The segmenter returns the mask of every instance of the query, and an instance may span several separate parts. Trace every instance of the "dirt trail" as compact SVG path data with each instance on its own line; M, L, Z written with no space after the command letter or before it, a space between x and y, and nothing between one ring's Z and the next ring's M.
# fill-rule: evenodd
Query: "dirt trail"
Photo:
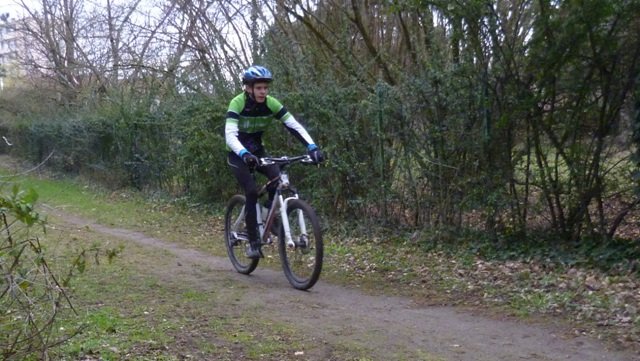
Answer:
M290 287L282 273L258 267L252 276L244 276L235 272L227 259L213 256L134 231L105 226L51 209L49 210L73 225L84 227L124 240L167 251L175 257L175 269L165 269L161 277L173 277L179 273L184 279L186 270L194 287L213 287L212 282L224 280L247 288L236 304L255 308L257 301L271 320L293 323L306 333L325 341L325 348L303 358L309 360L325 360L330 358L331 345L354 344L364 349L369 349L382 360L414 359L439 360L580 360L638 360L638 355L606 349L605 345L587 337L563 338L550 327L533 326L510 320L498 320L450 307L419 306L405 298L386 296L369 296L355 290L324 283L321 279L309 292L301 292ZM219 287L220 292L224 292L224 287Z

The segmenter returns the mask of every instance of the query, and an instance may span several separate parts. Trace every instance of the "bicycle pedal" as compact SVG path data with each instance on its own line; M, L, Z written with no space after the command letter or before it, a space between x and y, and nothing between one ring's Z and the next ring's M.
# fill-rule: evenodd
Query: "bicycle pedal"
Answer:
M246 234L241 232L232 232L231 235L232 240L237 241L248 241L248 238Z

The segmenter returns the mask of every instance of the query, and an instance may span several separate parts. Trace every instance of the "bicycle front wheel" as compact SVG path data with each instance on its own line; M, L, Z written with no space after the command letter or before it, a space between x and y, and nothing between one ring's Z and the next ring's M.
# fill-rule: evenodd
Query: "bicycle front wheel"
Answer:
M280 223L279 247L279 251L284 272L289 282L295 289L306 290L312 287L318 280L321 272L323 259L323 247L322 234L318 217L312 207L304 201L299 199L293 199L288 202L287 209L287 217L289 224L293 244L287 244L286 238L284 232L284 227Z
M227 206L225 214L225 243L229 259L237 272L244 274L249 274L255 270L258 264L259 260L246 257L245 251L249 244L248 235L246 231L245 214L245 197L242 195L234 195L230 200Z

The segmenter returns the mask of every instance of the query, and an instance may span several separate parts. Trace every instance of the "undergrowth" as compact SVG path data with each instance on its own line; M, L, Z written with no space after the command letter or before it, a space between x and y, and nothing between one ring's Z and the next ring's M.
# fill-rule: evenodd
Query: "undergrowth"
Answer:
M625 274L632 273L640 276L640 243L632 240L617 238L610 240L604 240L596 238L584 238L577 242L562 242L552 234L544 233L530 234L526 237L506 236L500 236L497 240L493 237L489 237L485 233L471 230L461 231L435 231L427 232L417 243L421 250L428 252L433 251L443 252L452 255L471 255L487 260L506 261L515 260L527 262L531 261L551 263L566 267L578 267L616 274L621 273Z

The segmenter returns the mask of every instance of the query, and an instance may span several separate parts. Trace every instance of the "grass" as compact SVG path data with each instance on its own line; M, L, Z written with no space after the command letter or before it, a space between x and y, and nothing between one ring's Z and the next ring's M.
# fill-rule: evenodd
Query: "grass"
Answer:
M152 354L154 349L172 341L172 333L179 328L179 322L168 317L171 313L170 309L151 300L167 297L158 286L159 282L155 277L145 276L135 265L143 265L146 261L142 260L143 251L131 245L126 245L127 251L111 263L91 264L84 273L77 276L73 281L71 292L74 306L78 311L78 317L69 317L62 320L60 330L80 330L79 334L72 338L59 351L59 357L63 359L76 359L93 356L106 360L120 360L130 349L143 348ZM91 239L106 244L119 241L108 239L96 239L90 230L75 230L76 235L73 245L66 243L64 237L66 229L57 235L64 238L51 241L59 246L70 246L81 247L80 243Z
M98 186L91 186L80 180L58 179L46 175L42 176L9 176L5 169L2 184L8 189L13 183L18 184L23 188L32 188L37 190L40 204L51 204L70 213L85 217L102 224L137 230L151 234L161 234L170 241L196 246L200 249L215 250L218 255L224 254L223 247L216 247L211 241L210 236L217 231L212 228L213 224L219 220L220 216L202 212L190 212L182 207L162 199L151 199L138 192L129 190L108 191Z

